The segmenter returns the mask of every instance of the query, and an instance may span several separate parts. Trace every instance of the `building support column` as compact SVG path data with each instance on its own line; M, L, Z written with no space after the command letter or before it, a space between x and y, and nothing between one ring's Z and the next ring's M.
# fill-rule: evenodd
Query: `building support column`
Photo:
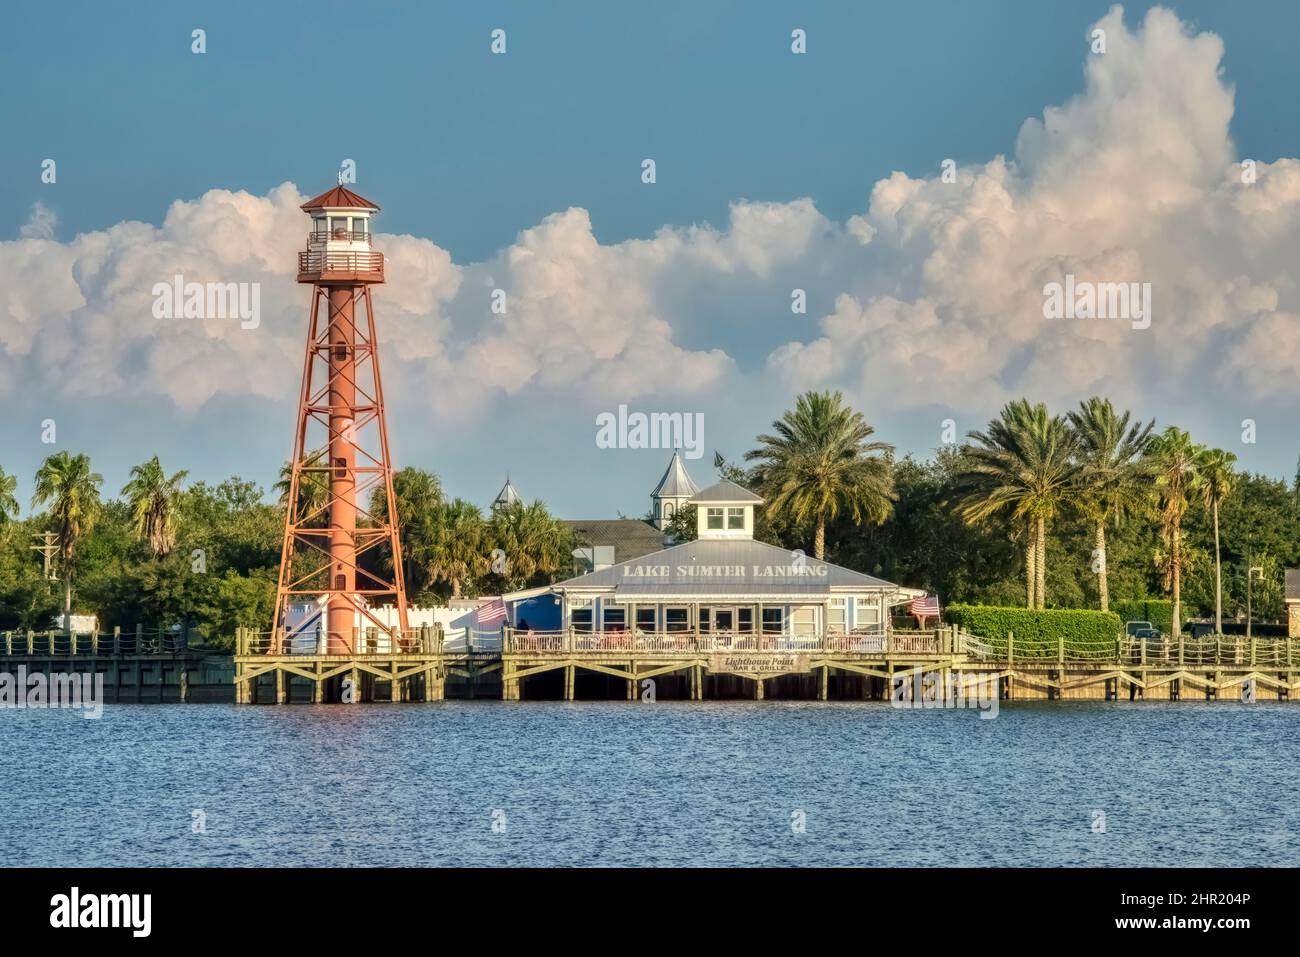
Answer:
M564 667L564 701L571 702L575 700L575 675L576 669L574 665L570 664Z
M390 693L390 702L394 703L398 703L402 701L402 693L401 680L398 676L398 662L394 660L391 666Z
M636 700L636 662L633 660L628 662L628 668L627 689L626 693L628 702Z
M283 670L277 667L274 672L275 682L275 702L277 705L284 704L286 700L286 687L285 674Z
M828 701L829 670L829 666L823 666L820 671L819 686L819 700L824 701Z
M757 676L754 681L754 700L764 700L765 693L764 680L761 676Z

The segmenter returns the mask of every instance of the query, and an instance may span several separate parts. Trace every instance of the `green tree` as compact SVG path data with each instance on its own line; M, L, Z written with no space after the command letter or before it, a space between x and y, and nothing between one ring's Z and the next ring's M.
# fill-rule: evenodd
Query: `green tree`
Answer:
M1214 540L1215 572L1215 625L1217 634L1222 634L1222 569L1220 539L1220 507L1233 488L1235 454L1219 449L1203 449L1198 467L1202 480L1201 489L1203 504L1212 513Z
M999 517L1024 530L1026 537L1026 607L1045 608L1047 549L1046 527L1072 499L1080 469L1075 457L1077 439L1064 417L1051 415L1044 404L1031 405L1022 398L1007 404L985 432L974 431L967 434L974 444L964 446L964 461L957 480L958 512L967 522L976 523Z
M67 452L60 452L48 457L37 471L32 505L33 509L49 504L64 575L64 627L70 629L74 569L78 547L90 532L101 508L99 491L103 478L91 470L89 458L85 454L72 455Z
M8 475L0 467L0 529L6 529L13 519L17 518L19 511L19 503L16 497L16 489L17 481L15 476Z
M551 516L542 502L536 501L528 505L518 502L495 508L488 524L487 533L492 550L499 553L491 557L490 567L492 572L500 577L504 588L514 590L532 583L552 581L559 572L571 570L573 563L573 540L569 528Z
M698 536L698 528L697 507L693 504L687 504L679 508L665 525L664 532L676 542L681 543L696 540Z
M328 515L324 513L329 494L329 475L325 448L307 454L300 470L297 495L299 524L309 527L325 526L328 522ZM281 467L278 480L272 487L282 508L287 508L293 481L293 462L285 461Z
M489 571L489 562L486 529L482 514L476 505L458 498L438 506L430 531L429 549L421 556L431 580L447 582L451 589L451 597L458 598L469 581Z
M814 528L814 556L825 559L827 523L846 510L856 521L879 525L890 515L895 497L890 458L894 446L869 439L875 432L860 413L844 404L841 392L807 392L797 398L795 407L772 424L775 434L758 435L759 447L746 453L746 460L756 461L755 480L767 499L767 510L775 513L788 512L793 522Z
M393 474L393 486L396 505L396 516L403 556L403 576L408 595L415 596L426 592L432 581L428 573L429 555L433 540L433 526L443 502L443 492L440 480L436 474L413 467L406 467ZM370 513L378 520L386 520L386 490L380 486L371 497ZM391 572L392 566L391 555L385 553L383 560L386 572Z
M167 556L175 548L177 523L177 502L181 485L189 473L183 469L168 478L156 455L151 460L132 468L129 481L122 490L131 509L137 538L146 543L153 556L158 559Z
M1108 522L1118 526L1146 503L1147 476L1144 469L1146 449L1150 442L1154 421L1143 424L1137 421L1130 423L1131 413L1118 414L1109 399L1093 397L1081 403L1078 411L1068 413L1068 419L1078 438L1078 455L1081 466L1079 504L1093 524L1100 610L1109 611L1108 564L1106 532Z
M1181 607L1182 581L1185 559L1182 532L1183 520L1191 502L1201 494L1203 479L1200 471L1204 449L1192 442L1189 433L1172 425L1151 441L1150 452L1154 468L1153 489L1161 525L1162 540L1168 552L1156 558L1162 567L1165 585L1172 595L1173 605L1172 629L1175 636L1181 634Z

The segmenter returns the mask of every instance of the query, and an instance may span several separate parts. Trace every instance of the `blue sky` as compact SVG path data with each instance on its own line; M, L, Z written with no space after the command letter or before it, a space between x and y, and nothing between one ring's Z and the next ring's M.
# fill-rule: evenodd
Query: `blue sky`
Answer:
M361 181L390 207L383 228L429 237L463 261L483 259L555 209L587 207L602 243L648 235L666 223L723 222L732 199L786 200L809 195L826 215L838 221L859 210L870 184L894 170L928 172L938 157L983 158L1008 150L1023 119L1079 90L1081 35L1111 4L1073 0L874 3L668 2L397 3L376 11L348 2L232 3L132 3L128 13L99 2L19 5L9 12L0 47L10 129L23 130L0 150L0 213L12 238L42 191L32 172L46 156L63 156L58 207L61 237L135 218L158 223L171 201L220 187L260 192L289 179L308 189L328 181L341 155L357 159ZM1246 156L1300 156L1300 125L1290 121L1300 70L1294 55L1300 7L1287 2L1175 4L1179 16L1223 37L1240 106L1231 131ZM650 154L663 174L652 195L629 172ZM342 38L359 53L327 69L323 51ZM793 26L808 30L811 56L786 55ZM488 35L496 26L507 29L508 55L488 56ZM208 55L191 55L189 33L198 25L207 31ZM326 114L352 118L335 136L321 129ZM1130 20L1152 4L1126 4Z
M434 294L447 307L428 321L447 323L440 350L475 337L464 290L503 272L499 254L552 215L581 207L601 249L705 223L726 234L735 202L792 204L806 197L834 231L866 213L873 185L900 170L915 179L935 176L943 157L970 168L1014 152L1022 123L1084 91L1085 29L1110 9L1092 2L882 3L534 3L395 4L376 10L354 3L130 4L126 12L101 3L24 4L9 11L0 49L7 135L0 149L0 238L16 241L38 201L58 218L46 238L62 245L131 220L161 226L171 205L220 189L264 197L287 180L308 196L330 184L341 158L357 161L359 190L385 207L379 229L425 240L465 270L458 296ZM69 387L79 365L75 346L55 368L32 373L35 353L8 344L21 381L0 431L0 465L30 488L30 471L43 454L36 423L55 416L67 447L91 452L115 492L130 465L159 451L169 466L212 481L235 472L268 483L289 445L292 401L222 392L193 407L173 407L166 385ZM392 400L398 462L436 469L452 491L486 503L509 468L526 495L545 498L568 517L640 513L668 454L634 451L614 458L592 447L592 411L617 406L617 389L585 404L581 382L573 392L498 389L489 405L461 415L446 403L432 411L408 394ZM709 453L691 469L707 481L713 446L735 458L789 401L801 382L764 376L783 342L809 342L842 293L925 298L921 288L860 285L858 273L876 268L835 252L824 284L809 272L820 256L799 254L805 280L765 266L741 283L733 263L685 284L647 279L655 315L671 325L671 341L694 356L721 349L733 364L718 390L679 397L669 389L629 390L627 400L646 408L701 409L710 417ZM1222 81L1233 88L1229 135L1236 154L1267 162L1300 155L1300 124L1294 123L1300 5L1180 3L1173 8L1190 32L1211 31L1223 40ZM1143 413L1192 425L1204 440L1227 445L1247 414L1268 425L1258 445L1237 451L1247 465L1289 477L1298 447L1282 430L1294 419L1295 397L1272 390L1240 409L1193 403L1176 383L1206 373L1211 356L1151 385ZM953 399L899 403L862 387L869 418L902 450L927 454ZM757 313L781 310L793 282L810 288L809 328L794 334ZM398 377L409 390L441 388L466 363L433 363ZM152 332L115 360L125 382L148 366ZM955 415L963 432L999 403L988 393ZM1032 361L1010 354L999 376L1014 380ZM1280 309L1289 310L1291 290L1271 273L1254 278L1279 289ZM640 161L649 155L659 166L653 189L639 181ZM790 55L790 30L807 30L809 54ZM489 32L507 30L507 55L489 54ZM40 162L58 159L58 185L40 183ZM190 53L190 30L206 29L207 54ZM1127 4L1124 20L1134 30L1150 4ZM839 384L825 376L808 378L807 387ZM1065 390L1058 406L1083 397Z

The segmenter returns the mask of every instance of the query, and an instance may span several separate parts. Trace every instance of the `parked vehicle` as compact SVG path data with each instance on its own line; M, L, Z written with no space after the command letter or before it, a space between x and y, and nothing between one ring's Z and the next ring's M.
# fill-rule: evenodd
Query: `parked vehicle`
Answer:
M1131 638L1146 641L1159 641L1162 637L1162 633L1150 621L1130 621L1125 624L1126 634Z
M1125 624L1126 634L1130 640L1130 656L1135 663L1143 658L1143 646L1146 650L1146 656L1150 657L1159 655L1162 647L1163 637L1161 631L1148 621L1130 621Z

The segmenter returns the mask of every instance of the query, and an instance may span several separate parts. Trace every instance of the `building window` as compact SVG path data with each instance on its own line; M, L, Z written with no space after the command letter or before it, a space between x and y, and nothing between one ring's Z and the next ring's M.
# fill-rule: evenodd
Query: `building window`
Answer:
M826 611L827 631L834 633L844 633L846 626L846 600L842 598L831 598Z
M723 523L724 509L720 508L709 507L707 510L707 528L713 530L713 529L720 530L724 527Z
M762 630L764 634L779 634L783 632L784 616L784 608L776 607L778 608L764 608L762 611Z
M706 606L701 606L698 610L698 630L703 633L709 632L711 628L711 609Z
M816 609L811 606L804 606L793 609L790 618L791 630L794 635L807 636L815 634L816 628Z
M578 632L592 632L592 609L588 607L586 608L574 608L571 612L571 623L574 630Z
M603 630L608 631L621 631L626 629L626 609L621 606L605 606L603 609Z
M743 530L745 526L744 509L737 507L727 508L727 528L733 530Z
M875 599L859 597L855 602L855 627L861 628L877 629L880 623L880 608Z
M742 607L736 609L736 631L743 633L752 633L754 629L753 607Z
M665 609L665 630L669 632L684 632L690 630L689 619L689 609L682 607Z
M654 632L657 626L656 615L656 609L653 607L638 607L636 610L636 626L638 630L646 632Z

